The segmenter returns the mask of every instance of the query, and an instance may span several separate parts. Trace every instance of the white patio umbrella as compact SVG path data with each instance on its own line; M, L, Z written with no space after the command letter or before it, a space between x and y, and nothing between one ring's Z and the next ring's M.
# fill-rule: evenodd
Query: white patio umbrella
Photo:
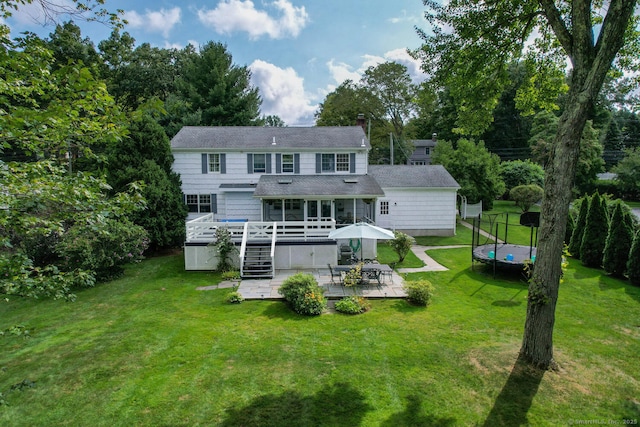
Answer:
M335 229L330 232L328 236L329 239L359 239L361 244L361 239L378 239L383 240L394 239L395 237L394 233L389 230L363 222L359 222L351 225ZM362 245L360 244L361 261L362 259Z

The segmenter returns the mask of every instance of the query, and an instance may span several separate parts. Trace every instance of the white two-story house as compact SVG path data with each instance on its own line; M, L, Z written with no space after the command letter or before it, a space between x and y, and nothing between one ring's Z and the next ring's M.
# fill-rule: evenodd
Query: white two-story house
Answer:
M181 176L183 193L189 210L185 248L186 269L215 269L215 261L207 245L212 242L216 227L224 226L231 230L240 245L240 268L248 277L252 258L260 245L262 258L253 263L262 265L272 273L275 268L315 268L337 263L338 246L346 243L327 240L328 233L337 226L363 221L375 223L380 213L388 220L390 199L383 210L377 200L386 196L378 180L385 175L384 167L377 166L377 178L369 172L368 153L371 147L361 126L347 127L185 127L170 141L174 160L173 168ZM454 232L457 184L443 168L440 173L449 176L444 213L448 218L445 234ZM375 242L366 242L365 257L375 257ZM271 259L264 260L266 251Z

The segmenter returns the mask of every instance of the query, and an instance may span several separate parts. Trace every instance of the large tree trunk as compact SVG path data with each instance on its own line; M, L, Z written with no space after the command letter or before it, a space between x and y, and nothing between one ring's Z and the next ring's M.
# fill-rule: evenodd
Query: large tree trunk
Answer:
M556 367L553 357L553 331L555 319L555 311L561 274L561 259L563 251L564 239L581 136L586 120L587 105L575 102L570 110L566 110L561 119L553 147L551 159L545 171L545 190L541 210L541 224L534 273L529 285L527 312L521 352L521 356L531 364L539 368L548 369Z
M553 357L553 331L555 320L555 312L562 269L561 265L565 232L581 136L587 119L588 109L600 90L611 64L624 42L625 29L633 13L636 0L612 0L600 31L597 41L594 45L591 15L591 2L587 0L576 0L572 1L571 16L572 27L568 28L553 0L538 0L545 11L545 16L561 44L571 59L573 68L565 110L560 120L550 161L545 173L545 189L541 211L541 224L534 273L529 285L527 315L520 356L530 364L543 369L554 368L556 364Z

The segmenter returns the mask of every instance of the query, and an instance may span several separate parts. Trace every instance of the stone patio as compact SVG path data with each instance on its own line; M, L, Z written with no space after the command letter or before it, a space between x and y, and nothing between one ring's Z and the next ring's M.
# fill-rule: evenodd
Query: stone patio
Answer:
M331 277L328 269L281 270L277 270L273 279L246 279L241 281L237 291L247 300L264 299L282 299L282 296L278 293L278 289L285 280L292 275L300 272L312 274L324 290L326 298L340 298L344 296L353 294L353 289L336 284L331 284ZM373 284L365 287L358 288L358 294L368 298L405 298L406 294L402 288L403 280L399 273L393 272L393 280L386 279L386 283L378 287Z
M344 296L353 294L353 289L332 283L329 268L325 269L283 270L277 270L274 279L247 279L240 281L238 292L246 299L282 299L282 296L278 293L278 289L286 278L300 272L313 274L318 283L325 291L325 296L330 299L338 299ZM374 285L358 288L358 294L370 298L403 298L407 296L403 289L403 277L399 274L426 271L443 271L447 269L437 263L427 255L426 250L459 247L464 247L467 245L430 247L415 245L411 248L415 255L424 262L425 266L417 268L402 268L392 273L392 281L387 277L385 283L378 287ZM198 288L200 290L227 288L234 288L239 282L228 282L224 281L216 285Z

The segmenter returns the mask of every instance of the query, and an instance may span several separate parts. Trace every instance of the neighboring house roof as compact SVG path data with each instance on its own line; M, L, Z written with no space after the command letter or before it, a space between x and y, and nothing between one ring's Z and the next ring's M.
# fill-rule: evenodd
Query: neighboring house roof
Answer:
M382 188L460 188L460 186L456 181L442 165L423 165L419 166L399 165L368 165L369 174L373 176Z
M293 175L289 176L275 175L262 175L259 180L253 197L278 197L331 196L349 196L358 198L381 197L385 194L381 187L371 175Z
M270 151L277 151L284 148L293 149L370 149L371 147L361 126L327 127L243 127L238 126L206 127L184 126L171 140L171 149L212 149L216 150L237 149L246 149Z
M598 173L597 175L597 179L602 180L613 180L617 178L617 174L616 173L606 172L604 173Z
M411 141L417 149L417 147L435 147L437 142L438 141L430 139L426 140L422 139L420 140L413 140Z

